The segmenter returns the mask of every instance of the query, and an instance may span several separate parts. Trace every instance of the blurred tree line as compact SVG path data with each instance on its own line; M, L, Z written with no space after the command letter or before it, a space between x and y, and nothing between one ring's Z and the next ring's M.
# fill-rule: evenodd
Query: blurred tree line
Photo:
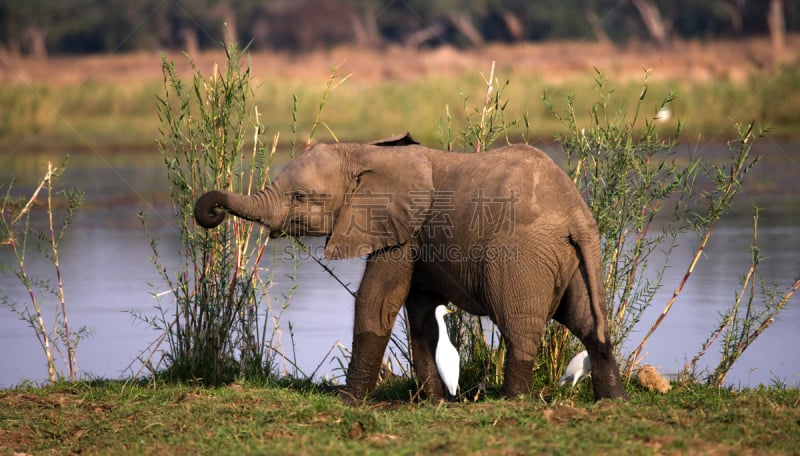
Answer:
M195 52L230 40L251 44L252 49L310 50L344 44L377 48L391 44L416 48L448 44L462 47L479 46L488 42L513 42L558 39L592 40L622 43L637 40L649 40L666 48L672 39L703 39L743 37L771 34L774 46L782 46L785 33L800 30L800 1L793 0L399 0L9 0L0 0L0 54L43 56L53 54L168 49Z

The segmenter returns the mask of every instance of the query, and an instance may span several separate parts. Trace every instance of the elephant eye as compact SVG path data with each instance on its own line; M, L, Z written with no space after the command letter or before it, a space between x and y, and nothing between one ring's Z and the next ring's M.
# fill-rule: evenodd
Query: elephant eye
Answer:
M299 203L304 202L307 196L305 193L298 191L292 193L292 201L295 203Z

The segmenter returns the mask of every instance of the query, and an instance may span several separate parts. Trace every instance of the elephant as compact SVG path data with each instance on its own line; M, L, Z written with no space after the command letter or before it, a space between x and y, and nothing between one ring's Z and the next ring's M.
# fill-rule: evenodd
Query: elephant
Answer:
M585 345L591 362L594 399L627 398L613 354L607 319L598 227L592 214L570 177L542 150L526 145L510 145L479 153L460 153L427 148L406 134L366 144L347 143L317 144L291 161L268 186L249 196L215 189L199 196L193 212L198 225L209 229L221 224L227 213L265 225L271 238L287 235L328 236L323 255L330 260L367 256L364 274L356 295L351 358L340 397L350 403L362 400L375 388L383 356L400 309L406 305L414 372L425 396L433 400L444 399L444 388L433 359L438 333L434 312L437 305L451 303L469 313L491 318L507 342L502 393L510 398L531 393L537 347L547 322L552 318L566 326Z

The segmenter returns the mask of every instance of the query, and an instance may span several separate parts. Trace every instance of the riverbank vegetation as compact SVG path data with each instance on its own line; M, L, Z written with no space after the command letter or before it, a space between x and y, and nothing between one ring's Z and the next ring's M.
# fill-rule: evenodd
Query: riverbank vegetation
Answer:
M445 49L417 52L394 48L381 52L341 49L298 56L272 53L247 54L256 91L250 102L258 105L268 131L287 131L293 122L310 125L317 114L316 105L325 92L324 81L333 65L340 76L349 78L328 101L323 121L335 127L342 140L367 141L408 130L424 143L435 144L438 129L448 116L459 122L465 121L464 104L479 104L491 61L497 62L497 74L512 82L506 89L507 115L526 118L530 141L549 142L564 129L543 106L543 94L562 99L573 93L577 117L588 122L593 98L595 68L608 77L619 100L636 100L645 68L650 71L648 100L641 117L656 118L659 100L672 92L679 95L655 124L661 131L673 131L679 120L685 121L682 142L722 142L736 134L735 124L752 122L769 127L773 138L799 140L797 125L800 121L800 66L794 61L775 66L745 57L766 52L767 42L756 40L748 42L680 43L680 51L665 51L644 45L621 49L593 43L553 43L464 51ZM135 146L155 150L152 143L159 127L154 96L162 87L159 53L103 57L62 57L43 62L20 59L0 75L4 82L0 87L0 144L6 150L48 148L92 150ZM206 74L225 65L225 53L209 52L188 58L178 54L167 55L182 75L190 71L190 60ZM320 131L316 140L331 141L329 133ZM508 133L517 140L521 130L512 128ZM800 37L792 36L790 43L798 44Z

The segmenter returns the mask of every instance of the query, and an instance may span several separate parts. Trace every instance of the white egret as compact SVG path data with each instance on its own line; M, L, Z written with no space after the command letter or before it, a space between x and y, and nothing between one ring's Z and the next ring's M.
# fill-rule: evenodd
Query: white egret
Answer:
M439 330L438 340L435 351L435 360L439 374L447 390L451 396L455 396L458 385L460 362L459 354L457 350L450 340L444 320L444 314L452 312L445 305L438 305L435 310L435 316Z
M670 119L670 118L672 114L671 108L668 106L664 106L659 109L656 114L655 119L656 120L660 122L665 122Z
M572 380L572 388L583 378L588 377L591 373L591 368L587 350L585 350L576 355L568 364L561 378L558 383L560 385L564 385L567 381Z

